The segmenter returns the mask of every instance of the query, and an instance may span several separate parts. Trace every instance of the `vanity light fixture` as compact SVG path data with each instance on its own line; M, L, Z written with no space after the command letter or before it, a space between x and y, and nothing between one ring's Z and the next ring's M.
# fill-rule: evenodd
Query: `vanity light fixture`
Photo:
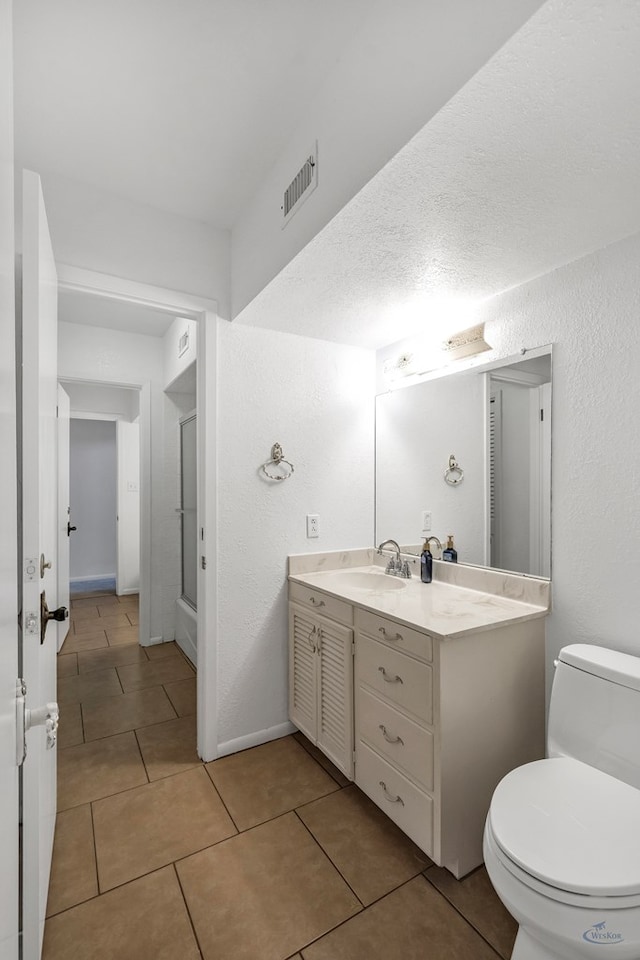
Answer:
M491 349L491 346L484 340L484 323L480 323L455 334L442 343L441 348L447 360L456 360L472 356Z

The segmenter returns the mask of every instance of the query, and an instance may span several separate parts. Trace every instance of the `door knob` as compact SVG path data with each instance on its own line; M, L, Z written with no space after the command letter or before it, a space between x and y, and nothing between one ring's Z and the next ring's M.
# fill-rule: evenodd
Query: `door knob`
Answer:
M67 529L67 535L69 536L71 532L78 530L76 529L78 528L74 525L70 525L72 524L68 520Z
M44 590L41 595L41 644L44 643L47 624L51 620L62 622L68 618L69 615L67 607L62 606L54 610L49 610L46 600L46 595Z

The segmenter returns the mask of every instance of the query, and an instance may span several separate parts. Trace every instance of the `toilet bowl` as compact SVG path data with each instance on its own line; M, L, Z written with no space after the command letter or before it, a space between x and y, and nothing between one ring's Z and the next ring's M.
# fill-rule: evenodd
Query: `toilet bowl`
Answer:
M501 900L520 925L511 960L576 960L607 957L623 960L640 960L640 790L574 758L562 757L533 762L511 772L499 784L493 796L484 834L484 853L487 872Z

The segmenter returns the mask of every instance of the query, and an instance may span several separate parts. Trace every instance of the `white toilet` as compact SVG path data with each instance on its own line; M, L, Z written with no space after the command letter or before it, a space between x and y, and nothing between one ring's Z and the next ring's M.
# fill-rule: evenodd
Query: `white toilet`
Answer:
M574 960L588 958L618 960L640 960L640 658L594 646L579 644L563 647L556 663L548 727L548 759L527 764L510 772L495 789L486 823L484 838L484 854L487 872L501 900L520 925L511 960Z

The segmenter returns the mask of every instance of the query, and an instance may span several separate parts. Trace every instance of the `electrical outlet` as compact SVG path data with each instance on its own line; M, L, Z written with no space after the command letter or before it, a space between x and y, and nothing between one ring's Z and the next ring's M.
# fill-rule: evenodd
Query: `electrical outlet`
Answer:
M307 538L319 538L319 515L306 515L306 534Z
M430 511L424 510L422 513L422 532L431 532L432 515Z

